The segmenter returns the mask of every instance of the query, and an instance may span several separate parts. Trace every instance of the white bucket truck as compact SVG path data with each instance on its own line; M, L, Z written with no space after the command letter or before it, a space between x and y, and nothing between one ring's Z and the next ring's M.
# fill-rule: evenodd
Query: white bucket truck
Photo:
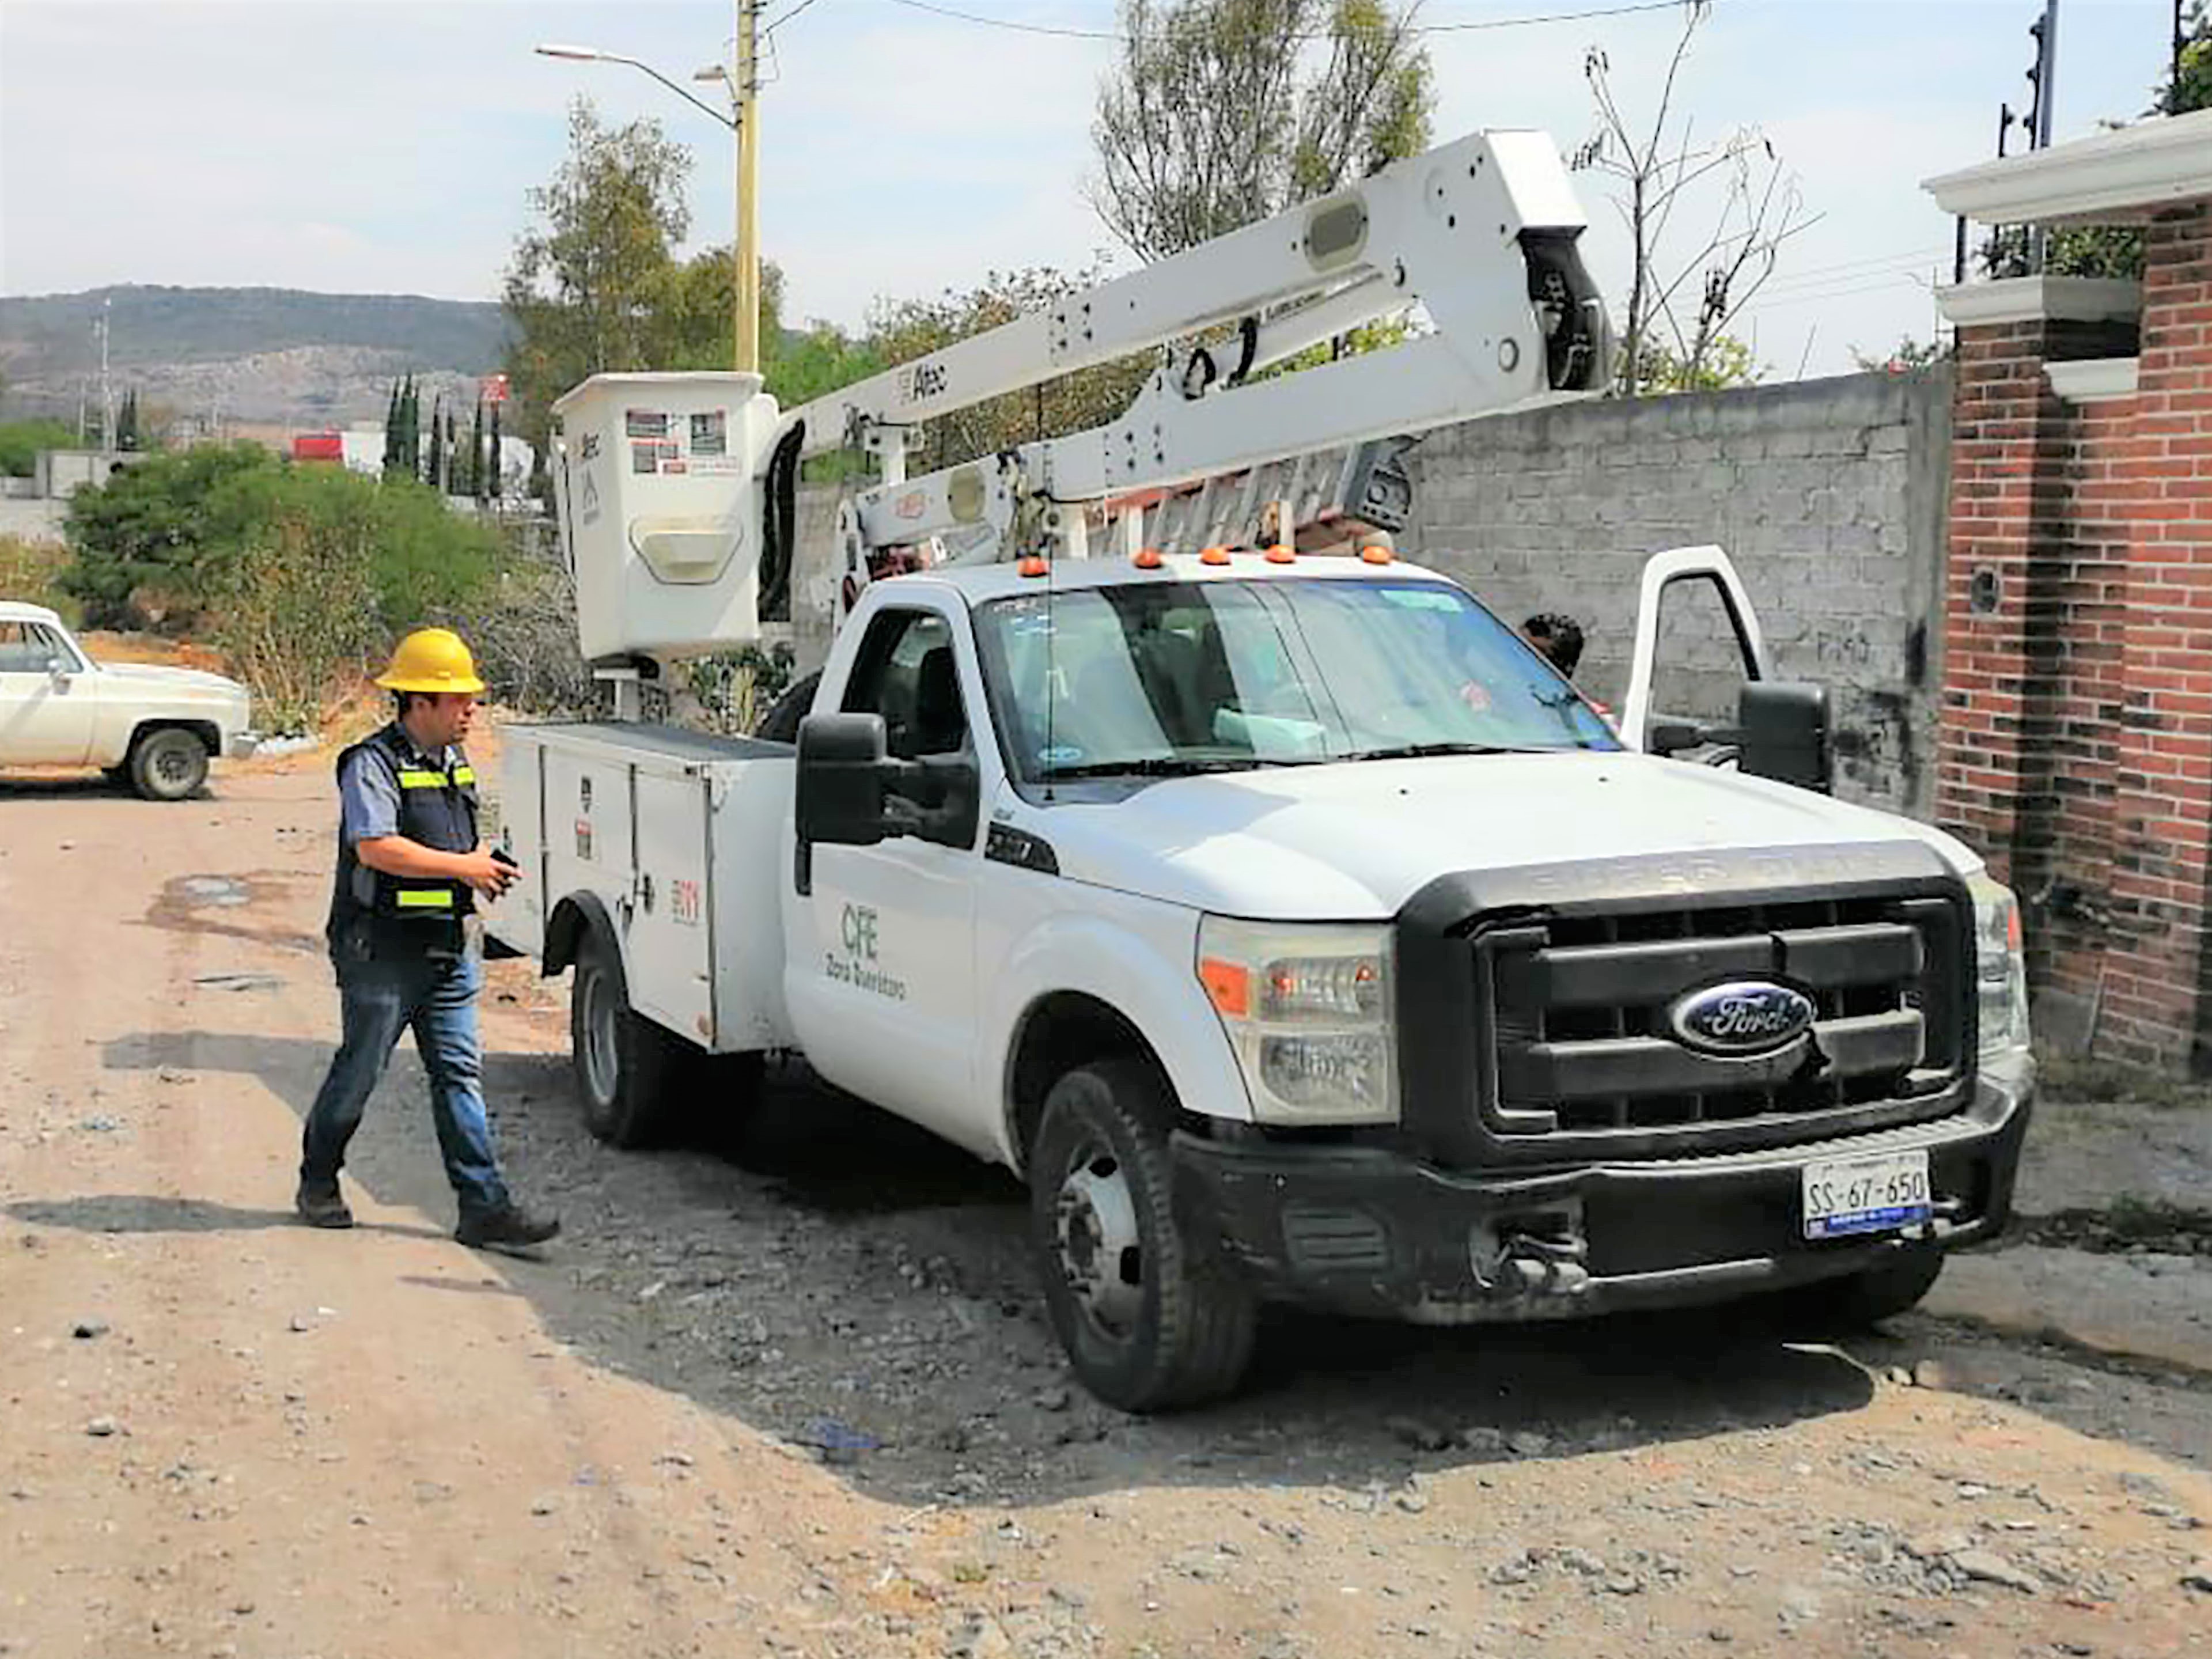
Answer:
M1619 732L1476 599L1358 532L1349 557L1300 551L1296 527L1403 522L1393 435L1604 387L1606 322L1576 251L1583 219L1542 135L1489 131L788 413L744 375L601 376L564 399L557 471L588 651L633 711L629 676L755 637L760 589L788 582L792 479L805 454L857 445L882 465L841 513L839 632L794 745L615 722L509 729L504 833L530 878L491 926L553 974L574 967L574 1067L592 1128L625 1145L672 1114L743 1112L764 1053L796 1050L827 1080L1022 1176L1042 1291L1075 1372L1097 1395L1133 1411L1185 1406L1235 1387L1267 1298L1442 1323L1563 1316L1778 1292L1855 1319L1910 1307L1954 1249L2002 1226L2033 1090L2015 906L1966 848L1927 827L1831 799L1821 695L1773 681L1743 589L1716 549L1665 555L1649 569L1635 678ZM915 425L959 406L1143 349L1160 367L1125 416L1099 429L908 479L903 454ZM1721 732L1654 717L1656 593L1674 580L1717 584L1745 650L1741 718ZM1418 325L1397 347L1269 378L1259 372L1314 343L1419 304ZM872 583L879 555L920 547L927 568Z

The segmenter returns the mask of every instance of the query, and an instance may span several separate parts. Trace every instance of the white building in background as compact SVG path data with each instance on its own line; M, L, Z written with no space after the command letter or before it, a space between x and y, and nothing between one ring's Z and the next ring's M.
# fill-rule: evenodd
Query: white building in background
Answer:
M382 475L386 434L382 424L357 426L336 434L341 450L341 455L316 454L311 459L341 459L348 469L373 477ZM500 498L503 501L520 501L526 495L535 462L535 446L515 435L502 433L500 441ZM306 459L298 446L295 441L295 456Z

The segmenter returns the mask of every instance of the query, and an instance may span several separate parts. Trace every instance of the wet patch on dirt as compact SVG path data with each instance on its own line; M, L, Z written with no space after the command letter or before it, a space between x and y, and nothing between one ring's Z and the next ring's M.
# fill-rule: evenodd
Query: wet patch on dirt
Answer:
M231 874L191 874L171 878L146 914L143 923L166 931L195 933L238 938L283 949L320 954L326 947L319 936L276 925L256 927L245 921L246 914L263 906L275 905L290 896L306 877L299 872L259 871ZM258 988L231 984L216 988ZM216 976L245 979L251 975Z

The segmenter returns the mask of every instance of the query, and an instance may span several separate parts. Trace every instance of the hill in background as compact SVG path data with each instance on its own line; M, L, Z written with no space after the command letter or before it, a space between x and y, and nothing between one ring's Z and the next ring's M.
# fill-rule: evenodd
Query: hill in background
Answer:
M477 377L499 368L508 340L506 317L496 304L398 295L330 295L283 289L200 289L130 285L65 295L0 298L0 401L8 414L52 413L74 419L82 396L97 398L100 353L94 325L105 308L110 318L110 378L118 395L134 387L144 410L161 410L182 421L228 425L243 422L313 427L381 420L392 379L413 372L429 397L471 401Z

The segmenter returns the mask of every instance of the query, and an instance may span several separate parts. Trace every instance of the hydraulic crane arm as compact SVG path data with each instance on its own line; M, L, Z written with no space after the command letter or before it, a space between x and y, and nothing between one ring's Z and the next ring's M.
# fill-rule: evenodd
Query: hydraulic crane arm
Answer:
M884 481L856 497L852 529L866 548L884 548L945 535L988 558L1034 550L1045 539L1079 551L1079 515L1048 509L1153 486L1181 483L1307 453L1604 390L1610 369L1607 319L1577 246L1585 223L1555 148L1540 131L1480 132L1385 167L1359 184L1120 277L814 401L786 416L786 438L802 422L801 454L860 443L884 457ZM1103 427L906 480L905 435L927 420L1076 371L1164 346L1160 363L1125 414ZM1254 375L1310 345L1419 306L1428 323L1396 345L1266 380Z

